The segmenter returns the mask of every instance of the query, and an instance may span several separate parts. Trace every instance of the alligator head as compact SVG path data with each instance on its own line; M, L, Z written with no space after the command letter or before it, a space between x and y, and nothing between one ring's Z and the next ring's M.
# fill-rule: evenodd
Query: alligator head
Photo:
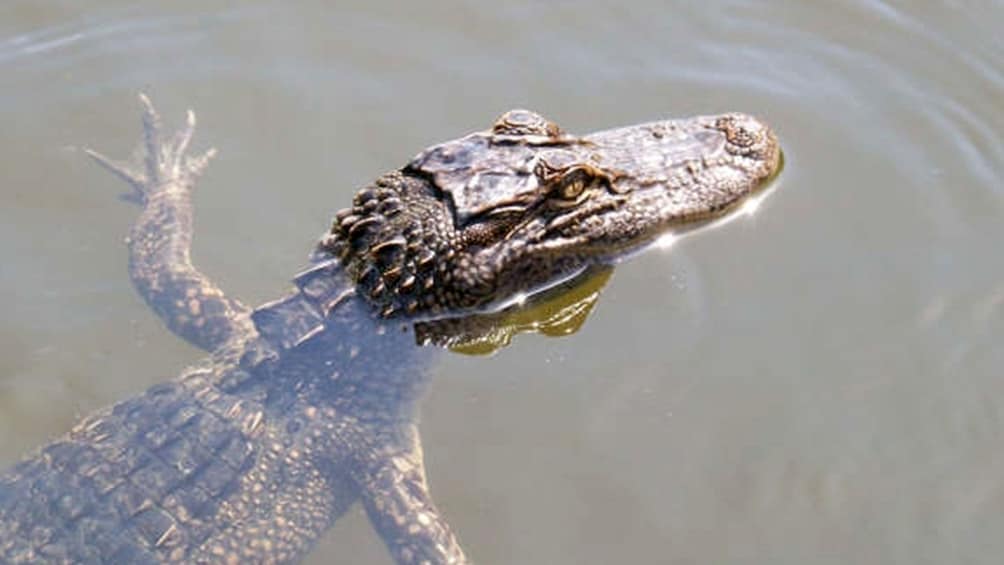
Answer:
M329 234L321 239L320 250L338 257L356 284L356 292L374 304L381 316L428 318L502 305L559 282L597 264L611 263L664 235L694 229L734 209L776 174L781 165L781 152L775 135L766 124L745 114L730 114L653 122L575 137L534 112L516 109L501 116L490 129L425 149L400 171L390 172L356 194L352 206L338 213Z

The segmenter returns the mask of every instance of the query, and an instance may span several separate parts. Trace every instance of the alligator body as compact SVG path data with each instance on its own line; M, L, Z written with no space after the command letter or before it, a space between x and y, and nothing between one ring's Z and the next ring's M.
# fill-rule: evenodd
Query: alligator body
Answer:
M490 129L427 149L400 170L388 173L357 193L351 207L339 212L289 293L254 310L227 296L192 265L189 257L192 229L191 189L213 153L188 157L195 116L176 136L164 137L155 111L144 97L144 157L136 168L91 153L102 165L129 183L142 210L129 238L130 274L137 290L173 332L212 354L174 379L90 416L62 437L0 475L0 563L295 562L353 504L359 500L395 560L400 563L465 563L460 544L434 505L427 486L417 427L417 408L435 349L416 343L416 325L472 317L640 248L668 230L688 230L735 207L777 171L781 155L773 132L752 117L736 114L651 123L576 137L529 111L509 111Z

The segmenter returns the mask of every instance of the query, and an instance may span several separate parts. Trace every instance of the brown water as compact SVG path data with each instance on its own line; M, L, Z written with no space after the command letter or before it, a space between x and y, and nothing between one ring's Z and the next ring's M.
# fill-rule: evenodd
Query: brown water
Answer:
M13 1L0 4L0 145L0 464L6 465L68 429L79 416L174 375L200 355L165 332L128 285L122 239L136 211L113 197L122 187L80 155L84 144L123 156L138 138L136 91L149 91L171 121L193 106L201 117L198 143L217 145L222 153L199 189L196 261L229 291L255 303L278 295L330 218L363 182L402 164L425 145L484 127L505 108L529 106L576 132L666 117L736 110L762 115L779 131L788 161L778 187L755 215L620 266L583 331L567 339L522 338L494 358L445 357L425 404L422 427L433 493L472 557L482 563L1000 563L1004 557L1004 78L1004 4L998 1L947 2L723 3L687 9L646 1L615 8L596 2L417 3L406 9L377 3L259 2L228 9L223 2ZM309 562L387 563L388 556L358 510L338 524Z

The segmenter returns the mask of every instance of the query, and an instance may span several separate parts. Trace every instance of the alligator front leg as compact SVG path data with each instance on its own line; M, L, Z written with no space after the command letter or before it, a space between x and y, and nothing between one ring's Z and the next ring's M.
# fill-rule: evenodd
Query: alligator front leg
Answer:
M140 166L115 162L96 152L87 149L88 154L102 166L130 184L133 190L127 198L141 205L143 210L132 229L128 242L130 259L129 269L132 282L147 303L174 333L200 348L213 351L237 335L251 331L252 327L248 317L249 309L239 301L227 297L219 287L193 266L190 255L193 227L193 210L191 194L195 182L206 167L215 150L211 149L200 156L190 157L187 150L195 128L195 114L189 110L186 125L173 137L166 139L162 135L160 117L147 97L141 94L139 98L143 106L144 141Z
M410 424L400 432L403 437L393 443L404 443L403 449L377 449L362 466L363 474L355 478L361 485L362 501L372 524L397 563L404 565L429 564L463 564L468 562L457 539L433 502L427 483L421 444L416 426Z

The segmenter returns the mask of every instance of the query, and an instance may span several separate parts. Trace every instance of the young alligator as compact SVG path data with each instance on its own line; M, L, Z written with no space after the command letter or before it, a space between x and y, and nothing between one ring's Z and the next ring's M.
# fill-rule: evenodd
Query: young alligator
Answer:
M492 308L570 277L591 266L610 263L668 231L689 230L733 208L779 170L781 154L773 132L759 120L738 114L649 123L576 137L525 109L507 112L488 130L429 148L400 170L385 174L356 195L317 246L309 269L295 278L295 289L285 297L252 310L225 294L189 262L192 227L191 189L212 155L187 156L195 117L172 139L161 138L159 116L144 96L145 154L139 171L91 152L93 158L134 187L133 197L143 208L129 239L131 281L173 332L213 355L176 379L86 418L67 434L0 476L0 563L288 562L297 560L357 500L361 500L376 530L398 563L460 563L466 560L457 540L433 504L427 486L416 423L416 404L425 387L432 348L416 346L413 322Z

